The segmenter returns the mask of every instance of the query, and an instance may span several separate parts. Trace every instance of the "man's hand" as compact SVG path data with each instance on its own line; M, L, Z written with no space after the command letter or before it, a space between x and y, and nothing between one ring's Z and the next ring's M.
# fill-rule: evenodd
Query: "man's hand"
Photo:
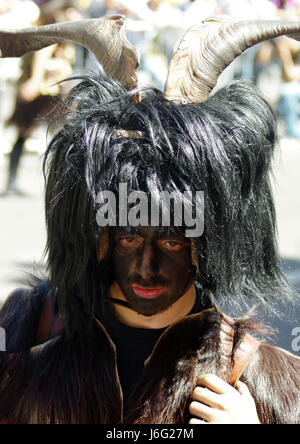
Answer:
M197 386L193 393L193 400L189 408L192 417L188 424L203 424L207 423L212 424L260 424L256 409L255 403L246 385L239 381L236 383L235 388L214 375L210 374L200 376L197 381Z

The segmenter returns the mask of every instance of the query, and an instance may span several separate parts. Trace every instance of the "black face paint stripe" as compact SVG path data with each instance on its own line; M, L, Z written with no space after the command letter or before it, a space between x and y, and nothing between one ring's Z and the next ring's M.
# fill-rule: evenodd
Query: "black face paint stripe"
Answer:
M105 298L105 299L115 304L117 304L125 307L133 311L135 311L134 309L130 307L129 303L126 301L121 300L116 298L108 297ZM144 313L143 316L147 317L151 317L153 315L151 314Z
M105 299L119 305L124 306L128 308L130 308L130 307L127 301L125 301L115 298L110 297L106 297Z

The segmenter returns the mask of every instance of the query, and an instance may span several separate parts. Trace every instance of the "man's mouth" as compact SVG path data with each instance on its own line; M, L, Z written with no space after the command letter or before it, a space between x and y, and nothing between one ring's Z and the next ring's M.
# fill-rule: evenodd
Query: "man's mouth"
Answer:
M163 291L163 289L161 288L147 288L133 285L135 286L132 287L134 292L136 295L137 296L144 299L154 299L158 297Z

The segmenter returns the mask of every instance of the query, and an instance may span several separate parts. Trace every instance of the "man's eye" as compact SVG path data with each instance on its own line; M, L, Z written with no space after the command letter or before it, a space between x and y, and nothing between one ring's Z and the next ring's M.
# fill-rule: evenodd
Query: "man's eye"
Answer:
M122 244L120 245L127 246L131 246L135 244L136 240L136 238L132 237L122 237L124 238L120 238L119 241Z
M170 250L178 250L182 247L182 243L181 242L173 241L163 241L162 244L164 247Z

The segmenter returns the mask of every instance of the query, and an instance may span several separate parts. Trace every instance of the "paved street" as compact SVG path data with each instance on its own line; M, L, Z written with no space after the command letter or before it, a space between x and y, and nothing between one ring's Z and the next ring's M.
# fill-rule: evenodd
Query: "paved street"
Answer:
M46 239L45 234L45 228L43 208L43 180L41 172L41 161L38 155L26 155L22 160L22 167L19 178L19 182L27 196L21 197L4 197L0 196L0 212L1 216L0 227L0 298L4 298L13 289L25 278L24 272L32 273L36 268L41 269L42 257ZM0 167L0 173L1 177L0 190L2 191L6 182L6 160L5 158Z
M38 155L28 154L23 158L19 181L27 195L23 197L0 197L0 300L5 298L9 292L18 286L26 276L24 272L34 273L44 271L42 255L45 245L45 230L43 208L43 180L41 172L41 160ZM295 285L300 289L300 142L290 139L281 139L281 152L276 156L274 190L278 215L279 239L279 245L285 271ZM291 324L276 321L275 325L279 326L281 330L279 344L291 350L292 339L292 330L296 327L300 327L300 309L293 307L291 311L295 318ZM3 157L0 161L0 193L5 188L7 158ZM300 350L292 350L299 354Z

